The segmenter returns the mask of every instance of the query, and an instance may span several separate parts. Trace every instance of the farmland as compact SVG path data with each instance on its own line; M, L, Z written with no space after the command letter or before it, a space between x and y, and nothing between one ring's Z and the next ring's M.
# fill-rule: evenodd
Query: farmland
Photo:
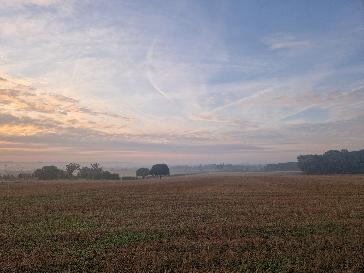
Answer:
M247 175L217 175L213 176L190 176L130 182L101 182L71 181L0 183L0 272L364 272L364 176Z

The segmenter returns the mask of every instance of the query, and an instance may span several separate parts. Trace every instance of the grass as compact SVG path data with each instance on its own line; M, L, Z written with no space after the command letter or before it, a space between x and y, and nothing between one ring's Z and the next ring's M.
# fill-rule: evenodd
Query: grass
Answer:
M174 177L169 179L125 182L84 182L66 181L52 182L0 183L0 272L303 272L364 272L364 176L227 176L208 176Z

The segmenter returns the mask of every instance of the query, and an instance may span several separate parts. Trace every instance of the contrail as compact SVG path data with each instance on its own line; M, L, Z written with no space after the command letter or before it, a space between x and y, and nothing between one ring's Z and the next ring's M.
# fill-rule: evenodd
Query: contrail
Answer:
M156 39L155 39L152 44L148 50L146 60L147 58L147 69L146 76L154 90L156 91L162 96L169 101L172 101L172 99L163 91L157 86L153 79L150 67L153 65L152 58L154 51L154 50Z
M262 95L270 92L272 90L267 89L256 93L250 96L244 97L233 102L220 106L215 108L208 112L211 113L215 113L223 110L232 106L234 106L242 103L246 101L248 101L254 98L256 98Z
M149 68L147 71L147 77L152 87L161 95L169 101L172 101L170 97L155 84L152 78L152 76Z

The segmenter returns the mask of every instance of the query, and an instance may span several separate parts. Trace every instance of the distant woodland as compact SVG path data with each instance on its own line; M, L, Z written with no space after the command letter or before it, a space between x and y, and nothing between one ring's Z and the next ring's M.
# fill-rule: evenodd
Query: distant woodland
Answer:
M321 155L301 155L297 157L299 167L304 173L309 174L355 174L364 173L364 150L356 151L340 150L342 151L334 150L330 150Z

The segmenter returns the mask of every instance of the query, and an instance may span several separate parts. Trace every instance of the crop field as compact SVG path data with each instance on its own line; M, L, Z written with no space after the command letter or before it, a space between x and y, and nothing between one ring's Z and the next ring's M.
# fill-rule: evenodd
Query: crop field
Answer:
M190 176L130 182L84 182L76 181L0 183L0 272L226 272L364 272L364 176L236 175Z

